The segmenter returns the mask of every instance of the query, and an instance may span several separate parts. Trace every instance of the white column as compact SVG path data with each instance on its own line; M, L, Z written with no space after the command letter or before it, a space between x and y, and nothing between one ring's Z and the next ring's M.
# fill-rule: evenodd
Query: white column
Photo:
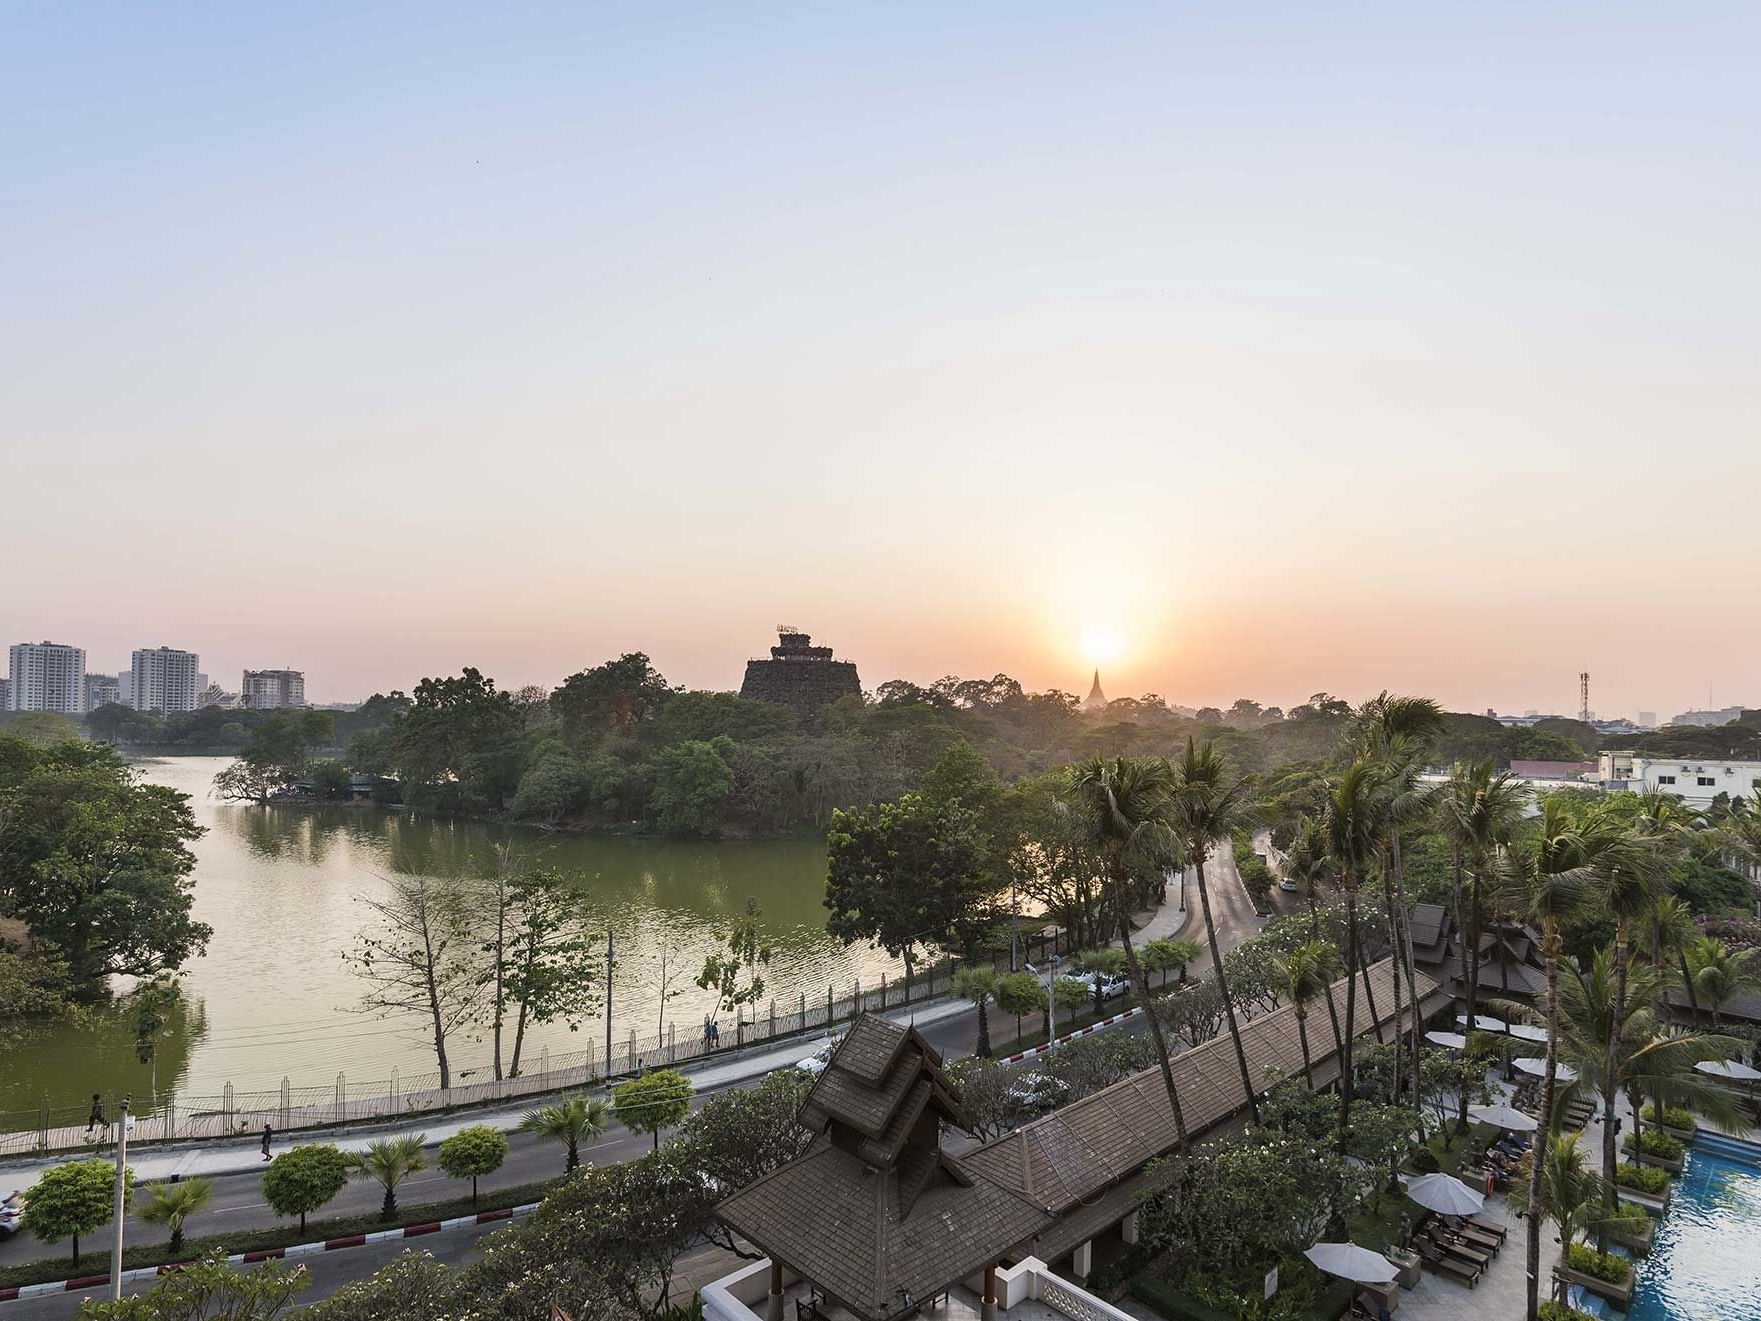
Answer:
M1138 1241L1138 1212L1134 1210L1123 1219L1120 1224L1120 1230L1122 1241L1128 1245L1135 1245Z
M1092 1241L1085 1241L1074 1250L1072 1261L1072 1269L1074 1274L1085 1280L1090 1272L1092 1260Z

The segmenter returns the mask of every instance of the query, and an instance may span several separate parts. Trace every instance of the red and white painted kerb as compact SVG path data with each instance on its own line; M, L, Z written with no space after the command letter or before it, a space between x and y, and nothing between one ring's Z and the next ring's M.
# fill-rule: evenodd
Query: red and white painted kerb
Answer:
M224 1261L229 1265L242 1265L277 1259L297 1257L398 1239L407 1239L526 1215L538 1209L538 1202L520 1206L481 1212L473 1215L326 1240L227 1256ZM107 1273L98 1275L0 1289L0 1302L93 1288L108 1284L110 1277ZM187 1262L123 1271L122 1282L124 1286L145 1282L193 1263Z
M1134 1007L1119 1014L1112 1016L1080 1029L1055 1038L1048 1042L1004 1058L1001 1062L1012 1064L1043 1054L1063 1044L1094 1033L1142 1014L1142 1007Z

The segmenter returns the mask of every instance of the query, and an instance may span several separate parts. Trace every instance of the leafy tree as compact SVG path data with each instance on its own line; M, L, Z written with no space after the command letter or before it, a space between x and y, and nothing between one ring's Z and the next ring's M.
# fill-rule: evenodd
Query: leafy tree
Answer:
M612 1090L614 1108L619 1121L632 1132L652 1134L655 1150L659 1151L659 1134L662 1129L680 1123L690 1112L694 1088L688 1076L671 1069L658 1069L616 1085Z
M467 1274L438 1263L430 1254L408 1250L366 1279L346 1286L305 1310L303 1321L435 1321L468 1315L484 1316L483 1311L465 1312L475 1302ZM496 1312L501 1318L511 1314Z
M146 978L177 968L204 949L212 929L192 917L191 842L200 836L185 794L145 783L107 746L75 742L40 750L13 738L0 737L0 905L29 928L35 943L66 965L74 993L94 999L104 994L110 976Z
M592 787L592 781L584 765L570 752L559 746L552 746L538 753L521 778L510 809L515 819L551 826L577 812L585 805Z
M1741 992L1761 986L1761 946L1733 951L1724 941L1708 936L1692 941L1684 952L1686 974L1685 983L1696 1000L1710 1011L1711 1023L1715 1031L1720 1025L1720 1014L1724 1007Z
M312 1283L304 1267L281 1262L262 1263L245 1272L228 1265L222 1252L218 1250L203 1259L160 1276L149 1291L112 1302L87 1300L80 1313L81 1321L271 1321L292 1305L298 1294Z
M50 712L25 712L14 715L5 727L7 736L40 748L49 748L59 744L77 741L79 737L78 727L64 716Z
M565 1172L571 1172L580 1166L579 1145L584 1142L590 1144L598 1140L608 1126L610 1109L604 1098L575 1096L537 1108L526 1113L520 1124L520 1130L556 1139L565 1144L567 1153Z
M425 1134L411 1134L398 1137L375 1140L364 1152L344 1153L350 1172L379 1183L384 1191L380 1219L389 1222L397 1216L396 1188L409 1176L428 1167L424 1148Z
M333 1200L346 1184L350 1173L349 1159L335 1145L309 1144L291 1148L278 1154L264 1171L261 1184L264 1199L279 1217L298 1216L300 1232L305 1233L307 1214L319 1210Z
M1303 1062L1304 1083L1312 1086L1312 1068L1307 1028L1308 1006L1314 999L1328 994L1338 971L1338 955L1334 947L1323 941L1308 941L1277 962L1282 994L1292 1006L1297 1023Z
M184 1226L189 1217L203 1209L212 1198L214 1182L208 1177L196 1176L173 1183L163 1183L152 1186L143 1205L138 1210L137 1215L145 1224L164 1225L170 1230L168 1250L174 1256L182 1251L184 1240Z
M0 1050L13 1046L36 1028L70 1016L69 988L66 965L35 950L25 952L0 943Z
M450 1035L477 1015L483 982L477 959L479 940L471 897L460 884L419 874L388 876L385 897L358 896L358 900L375 916L377 922L361 931L345 959L368 986L362 1007L391 1013L419 1015L428 1021L443 1091L452 1083L448 1047Z
M499 1130L487 1125L474 1125L461 1130L442 1141L435 1154L439 1168L451 1178L471 1180L473 1206L478 1202L478 1178L494 1173L503 1164L508 1152L508 1140Z
M708 956L696 983L700 988L716 992L718 1009L736 1013L742 1006L755 1003L762 998L765 985L760 969L768 965L772 953L760 936L762 910L755 899L748 898L743 912L722 934L722 949Z
M977 1056L989 1058L992 1052L987 1009L997 989L997 977L993 968L983 965L960 968L953 977L952 988L955 996L976 1005L978 1018Z
M23 1224L37 1239L50 1244L72 1237L72 1260L78 1264L80 1238L99 1229L112 1218L115 1169L111 1162L96 1159L51 1166L42 1173L25 1195ZM133 1173L130 1169L125 1176L125 1206L132 1195Z
M1070 977L1058 976L1053 979L1051 1001L1053 1009L1067 1021L1073 1020L1089 1002L1090 992L1085 984ZM1056 1025L1055 1021L1052 1026L1055 1031Z
M672 691L644 653L631 652L591 669L572 675L550 695L551 705L563 722L565 736L578 745L608 734L629 735L658 716Z
M308 761L306 768L306 779L311 785L314 796L324 800L337 801L348 798L351 782L350 771L345 763L336 759L325 758Z
M735 751L732 741L720 736L711 742L688 741L663 750L657 761L651 805L662 828L674 833L698 835L713 834L723 806L735 786L734 775L726 760Z
M993 997L999 1009L1016 1017L1018 1042L1022 1034L1021 1019L1027 1014L1044 1012L1048 1006L1046 989L1038 977L1026 972L1018 972L997 977L993 991Z
M1140 959L1146 972L1158 972L1162 974L1162 985L1166 986L1167 974L1178 969L1180 982L1185 982L1187 966L1199 957L1200 949L1196 942L1185 938L1150 940L1140 952Z
M996 880L986 872L988 845L974 812L959 801L939 807L923 794L909 793L894 801L858 810L834 812L828 836L827 930L848 944L866 939L905 963L908 978L913 975L920 948L947 947L970 956L987 941L1001 916Z
M459 806L497 811L515 790L526 764L525 724L510 695L474 668L467 667L458 678L426 678L417 685L410 708L390 726L389 758L400 780L439 807Z
M1125 957L1121 948L1103 947L1082 952L1076 957L1076 966L1080 971L1093 974L1092 991L1095 1013L1097 1018L1105 1015L1105 981L1119 977L1126 969Z
M804 1152L815 1134L799 1124L799 1111L813 1080L800 1069L782 1069L769 1074L755 1087L733 1089L712 1097L686 1118L669 1147L679 1148L718 1188L742 1188Z

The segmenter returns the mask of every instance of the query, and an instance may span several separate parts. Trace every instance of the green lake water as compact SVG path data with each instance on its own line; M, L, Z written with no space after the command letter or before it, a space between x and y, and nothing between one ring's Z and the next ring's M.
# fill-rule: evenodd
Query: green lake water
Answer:
M241 1092L273 1090L287 1077L295 1087L328 1087L343 1073L350 1083L433 1072L435 1059L421 1019L381 1020L355 1012L363 987L341 957L368 916L356 896L374 894L392 873L467 874L486 866L498 841L514 839L522 853L577 876L584 913L597 931L612 930L618 950L612 1025L619 1038L656 1033L660 954L686 969L665 1009L681 1030L698 1031L710 998L691 983L724 920L757 899L774 957L767 980L781 1010L802 994L822 1000L829 982L846 995L853 979L871 980L896 968L881 952L834 942L823 930L824 847L817 841L690 842L558 835L367 808L314 809L218 803L207 787L229 758L188 757L141 762L146 778L187 792L206 833L196 844L195 913L215 929L208 951L186 969L186 1002L160 1046L155 1070L136 1060L132 1019L101 1014L89 1025L42 1034L0 1058L0 1131L30 1128L41 1105L83 1106L93 1092L134 1095L138 1111L172 1087L184 1098L218 1094L228 1082ZM605 1035L602 1020L572 1033L562 1024L532 1030L528 1051L577 1052ZM460 1038L451 1048L455 1073L487 1078L488 1044Z

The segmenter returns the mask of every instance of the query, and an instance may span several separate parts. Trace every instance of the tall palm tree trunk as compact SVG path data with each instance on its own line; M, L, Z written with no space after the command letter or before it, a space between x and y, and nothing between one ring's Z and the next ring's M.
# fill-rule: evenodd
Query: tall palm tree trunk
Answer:
M1677 952L1679 969L1683 980L1685 990L1689 1000L1692 1020L1695 1026L1699 1025L1700 1009L1692 976L1685 955L1685 950L1678 948Z
M1363 981L1366 1001L1378 1044L1384 1043L1382 1023L1374 998L1374 993L1368 965L1367 953L1359 943L1357 956L1359 969Z
M1307 1011L1298 1006L1296 1016L1303 1062L1303 1074L1306 1089L1313 1091L1312 1067L1306 1025Z
M1326 996L1326 1004L1334 1038L1336 1051L1343 1049L1343 1038L1337 1009L1329 986ZM1312 887L1308 891L1307 900L1311 918L1311 939L1317 941L1323 940L1318 915L1318 911Z
M1470 1037L1475 1023L1479 969L1478 873L1468 881L1465 891L1467 906L1466 925L1461 927L1465 948L1467 979L1464 1036ZM1457 1132L1460 1136L1468 1131L1469 1090L1465 1085L1460 1088Z
M1394 879L1396 910L1399 917L1404 968L1412 1009L1412 1020L1410 1033L1411 1073L1415 1109L1419 1109L1419 1092L1422 1057L1422 1024L1420 1010L1420 998L1416 985L1416 972L1409 917L1404 891L1404 863L1400 832L1396 831L1393 842Z
M1355 1039L1356 980L1350 969L1358 961L1358 934L1355 886L1346 889L1348 942L1346 988L1345 1043L1339 1054L1340 1114L1338 1149L1342 1155L1346 1153L1350 1137L1350 1112L1353 1084L1353 1051Z
M1628 934L1626 918L1617 922L1615 940L1615 999L1605 1051L1605 1089L1603 1099L1603 1176L1606 1184L1604 1202L1606 1216L1612 1216L1617 1209L1615 1178L1618 1157L1615 1120L1617 1064L1619 1048L1624 1029L1625 1005L1628 975ZM1605 1229L1599 1225L1597 1231L1598 1250L1605 1250ZM1635 1110L1635 1134L1639 1119Z
M1531 1153L1531 1174L1526 1253L1526 1321L1538 1321L1541 1229L1544 1217L1539 1213L1543 1200L1542 1186L1546 1152L1553 1133L1553 1113L1556 1078L1558 1025L1557 960L1555 953L1549 949L1547 956L1547 1012L1548 1030L1541 1109L1541 1124Z
M1405 1048L1402 1025L1401 951L1393 897L1391 866L1384 866L1383 893L1392 946L1390 957L1395 1042L1391 1102L1399 1104L1404 1080Z
M1257 1098L1248 1067L1232 1000L1229 990L1210 905L1204 863L1204 856L1201 852L1195 859L1197 884L1216 978L1226 1012L1229 1029L1252 1121L1259 1124Z
M1149 1023L1175 1126L1178 1148L1186 1147L1187 1138L1182 1109L1171 1067L1171 1056L1156 1003L1150 996L1147 977L1138 959L1130 934L1130 924L1121 898L1118 913L1121 938L1128 974L1139 989Z

